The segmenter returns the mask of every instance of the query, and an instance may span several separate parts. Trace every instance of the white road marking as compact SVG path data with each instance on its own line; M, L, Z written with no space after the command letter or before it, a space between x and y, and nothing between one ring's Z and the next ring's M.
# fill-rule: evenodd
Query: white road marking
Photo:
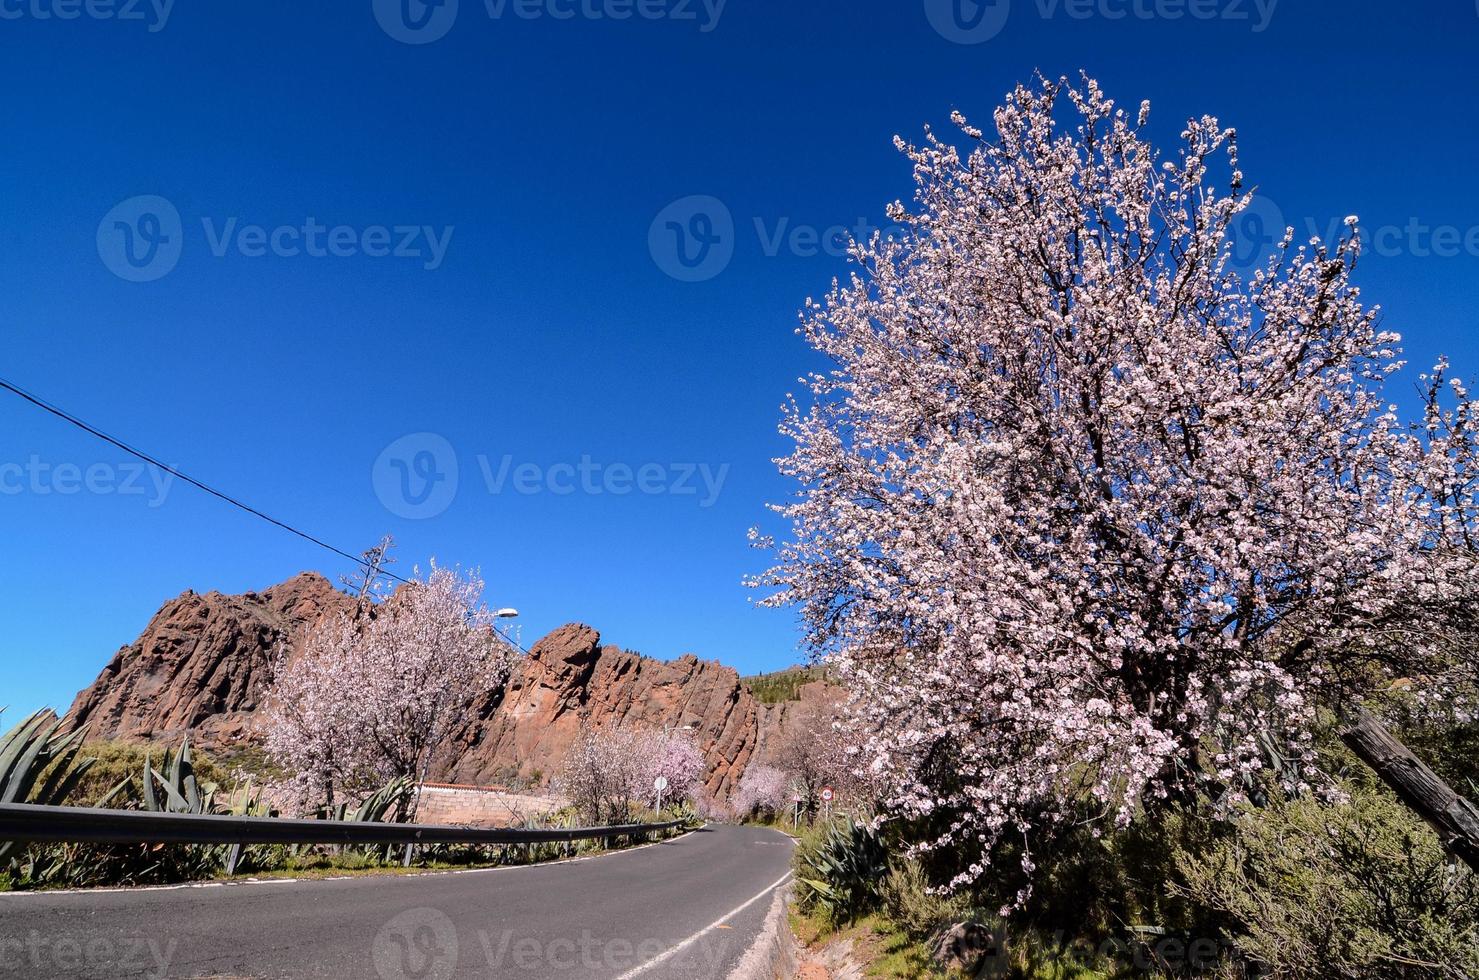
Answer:
M703 929L697 932L650 960L619 976L615 980L630 980L673 957L750 906L764 898L782 885L791 877L792 873L788 871L780 879Z

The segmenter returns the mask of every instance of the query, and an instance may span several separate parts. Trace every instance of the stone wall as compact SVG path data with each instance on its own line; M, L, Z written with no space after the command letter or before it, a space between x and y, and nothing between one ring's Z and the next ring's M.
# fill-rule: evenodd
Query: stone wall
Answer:
M545 815L564 807L567 801L560 797L513 792L499 787L483 787L449 784L424 784L421 788L416 817L418 823L495 827L517 826L527 819Z

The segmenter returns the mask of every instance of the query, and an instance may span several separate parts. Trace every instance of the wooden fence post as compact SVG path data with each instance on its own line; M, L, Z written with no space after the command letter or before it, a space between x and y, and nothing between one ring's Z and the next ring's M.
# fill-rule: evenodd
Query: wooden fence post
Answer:
M1479 872L1479 808L1456 792L1393 736L1377 718L1359 707L1348 719L1340 734L1341 739L1393 789L1400 799L1433 827L1448 850Z

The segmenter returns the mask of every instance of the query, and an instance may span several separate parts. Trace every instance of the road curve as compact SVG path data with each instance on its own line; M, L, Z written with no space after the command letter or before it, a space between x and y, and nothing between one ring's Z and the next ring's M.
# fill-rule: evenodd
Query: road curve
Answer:
M218 886L102 892L0 894L0 976L59 977L370 978L374 980L440 980L469 977L576 980L690 980L725 977L757 936L778 885L787 874L793 846L783 834L755 828L711 827L677 839L634 850L565 863L413 877L377 876L338 880L246 883Z

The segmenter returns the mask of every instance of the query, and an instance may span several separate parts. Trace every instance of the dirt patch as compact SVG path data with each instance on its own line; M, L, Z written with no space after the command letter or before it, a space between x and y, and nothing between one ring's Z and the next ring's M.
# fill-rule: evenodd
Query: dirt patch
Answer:
M852 933L835 936L818 946L803 950L803 961L797 975L797 980L863 980L866 967L872 960L875 953L876 939L869 930L863 929Z

